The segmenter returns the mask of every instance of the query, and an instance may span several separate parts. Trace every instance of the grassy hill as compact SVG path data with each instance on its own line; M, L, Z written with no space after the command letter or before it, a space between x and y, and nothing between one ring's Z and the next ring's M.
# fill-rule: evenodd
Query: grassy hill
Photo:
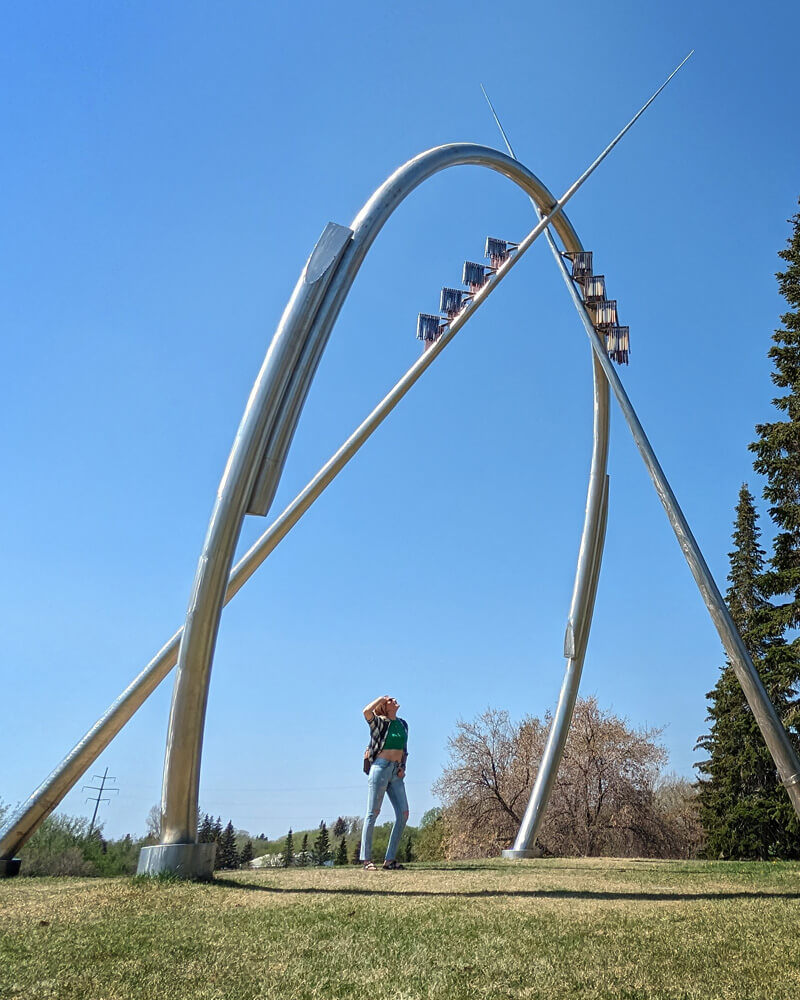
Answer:
M256 998L339 998L463 1000L475 998L615 998L793 1000L800 992L800 972L796 944L800 930L800 865L579 859L514 862L495 861L414 866L405 872L365 872L355 868L271 870L233 873L208 885L128 879L18 879L0 883L0 996L5 1000L151 1000L252 1000Z

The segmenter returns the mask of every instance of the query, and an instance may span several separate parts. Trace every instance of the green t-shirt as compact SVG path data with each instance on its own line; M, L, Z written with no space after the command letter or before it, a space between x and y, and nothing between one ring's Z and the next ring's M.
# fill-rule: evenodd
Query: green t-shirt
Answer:
M391 720L384 744L382 749L387 750L405 750L407 743L407 733L405 728L398 719Z

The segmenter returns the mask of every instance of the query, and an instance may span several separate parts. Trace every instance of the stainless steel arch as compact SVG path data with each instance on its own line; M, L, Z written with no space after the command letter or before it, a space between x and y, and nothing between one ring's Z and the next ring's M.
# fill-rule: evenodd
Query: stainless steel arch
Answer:
M372 196L353 222L349 245L342 228L329 226L306 266L279 325L253 389L223 475L197 571L180 648L167 740L162 799L162 844L143 850L139 871L180 870L188 874L197 874L208 863L195 841L202 739L211 666L228 575L246 510L265 510L271 500L311 381L333 325L370 245L399 203L429 176L453 166L473 164L496 170L522 187L538 204L545 218L520 245L518 254L450 325L436 346L441 350L550 221L569 250L581 250L581 244L560 208L589 172L558 202L532 173L502 152L471 144L451 144L424 152L401 167ZM572 693L559 704L565 738L587 641L604 527L609 398L608 383L594 358L594 443L583 536L580 549L568 633L575 636L569 659L566 683ZM433 360L432 350L421 358L411 384ZM552 767L557 766L560 751L552 757Z
M531 172L496 150L464 144L439 147L410 160L374 194L349 229L330 223L312 254L281 321L250 399L220 486L184 629L178 631L0 832L0 877L16 872L13 854L60 801L175 664L180 641L187 637L184 686L179 698L177 680L168 739L167 765L173 750L174 796L166 795L169 767L165 766L165 813L191 834L195 817L180 806L181 784L190 802L192 782L196 799L208 679L221 608L243 585L534 241L552 222L568 250L580 250L580 242L562 212L563 206L679 70L683 62L557 203ZM267 513L308 389L336 316L367 250L395 206L425 178L446 167L469 163L489 167L508 176L530 194L544 217L522 242L516 253L448 326L438 342L420 358L226 577L245 512ZM796 811L800 816L800 763L774 710L635 413L560 257L559 265L592 345L594 370L594 444L585 519L565 643L567 667L555 716L528 807L511 856L526 856L546 806L569 727L587 643L604 540L608 498L607 462L609 382L615 393L697 583L771 751ZM176 870L186 874L210 874L211 858L208 847L180 839L181 829L172 823L173 842L153 847L151 856L140 859L140 871ZM188 718L195 740L172 742ZM190 626L194 627L193 656L188 641Z
M114 738L175 665L183 628L179 628L140 673L11 817L0 833L0 877L16 872L15 854ZM223 602L231 600L374 431L380 423L441 351L459 324L454 322L451 330L419 359L242 558L230 574ZM287 430L294 423L282 412L283 419L279 423L278 446L270 447L265 465L278 475L281 467L273 459L290 440ZM312 351L306 351L292 378L294 386L313 373L317 358ZM603 153L562 197L562 205L602 160ZM607 408L595 399L595 430L599 420L607 420ZM562 230L570 246L580 246L565 219ZM586 601L583 610L573 601L571 621L586 615ZM517 167L522 188L529 190L528 171ZM263 488L264 478L261 474L254 490L254 496ZM294 396L293 406L298 414L302 402ZM586 562L583 558L580 579L585 575ZM590 500L587 516L594 509ZM255 501L265 502L263 494Z
M228 578L223 604L233 597L354 454L479 305L553 219L668 84L688 58L688 55L631 119L522 242L515 253L450 324L437 343L418 360L329 461L243 557ZM19 862L13 856L175 665L184 627L174 634L135 679L0 830L0 877L17 873ZM267 444L261 467L248 501L248 511L266 513L283 461L304 397L303 385L307 385L315 369L320 349L302 351L285 393L290 405L281 407L275 431ZM317 305L346 246L341 227L330 225L320 242L328 247L310 270L316 273L309 289L297 288L309 314ZM602 542L599 531L590 557L582 544L574 597L583 595L583 603L573 600L567 636L581 635L581 616L591 611ZM586 522L597 513L596 492L590 488ZM510 174L520 173L523 188L534 177L512 163ZM570 688L570 672L568 668L561 694ZM562 708L566 703L562 697L555 721L563 720ZM595 401L595 431L601 409ZM474 146L491 157L494 151ZM173 845L165 849L180 851L182 845ZM176 866L188 874L186 866L176 862ZM446 146L422 156L440 153ZM287 311L297 304L294 297ZM565 219L558 226L569 226ZM607 403L604 418L607 423Z

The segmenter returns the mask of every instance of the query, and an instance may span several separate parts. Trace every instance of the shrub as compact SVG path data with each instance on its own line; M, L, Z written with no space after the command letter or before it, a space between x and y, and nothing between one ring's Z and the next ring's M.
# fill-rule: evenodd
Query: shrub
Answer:
M90 833L88 821L84 818L55 814L46 819L20 852L21 862L20 874L30 876L100 876L131 875L135 873L142 841L134 840L128 835L117 841L103 839L99 827Z

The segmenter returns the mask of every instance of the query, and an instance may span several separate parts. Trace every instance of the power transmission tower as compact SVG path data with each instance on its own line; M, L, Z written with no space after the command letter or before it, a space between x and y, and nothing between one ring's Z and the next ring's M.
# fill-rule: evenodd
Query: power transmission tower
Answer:
M115 776L108 777L108 768L106 767L103 775L93 775L93 777L101 782L100 786L83 786L83 790L94 790L98 792L98 798L88 797L86 802L95 801L95 806L88 833L90 836L93 830L100 802L110 802L110 798L103 798L103 793L106 789L105 786L107 781L117 781ZM119 792L119 788L108 788L107 792Z

